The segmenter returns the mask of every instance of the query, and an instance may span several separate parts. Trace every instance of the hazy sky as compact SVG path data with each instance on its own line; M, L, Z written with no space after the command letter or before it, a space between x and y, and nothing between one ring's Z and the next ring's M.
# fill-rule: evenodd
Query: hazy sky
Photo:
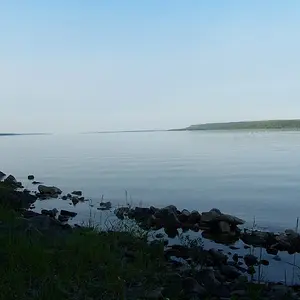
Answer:
M300 0L106 0L1 0L0 5L0 121L0 132L12 131L23 132L76 132L102 130L168 128L187 126L191 124L208 122L281 118L300 118Z

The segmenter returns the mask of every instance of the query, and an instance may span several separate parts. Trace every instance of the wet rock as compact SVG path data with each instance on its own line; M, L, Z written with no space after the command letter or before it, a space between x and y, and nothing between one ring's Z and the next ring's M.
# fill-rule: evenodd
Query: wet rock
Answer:
M251 254L248 254L244 256L244 261L245 263L248 267L253 266L258 264L258 261L257 257Z
M239 257L238 254L234 254L232 258L235 263L237 263L239 261Z
M230 246L229 248L233 250L238 250L240 248L235 246Z
M80 200L78 201L84 202L85 200L85 198L83 196L78 198Z
M165 233L166 233L169 238L174 238L179 235L178 230L175 228L164 228Z
M67 215L61 215L61 213L58 217L58 220L63 223L66 222L68 222L69 218Z
M21 182L17 182L16 178L12 175L9 175L4 181L4 183L14 188L22 188L22 184Z
M100 205L100 209L103 210L110 210L112 207L112 203L110 202L101 202Z
M216 222L219 219L217 218L221 215L217 212L218 211L212 210L208 212L203 212L201 216L201 222L206 223Z
M72 195L69 193L68 192L67 197L68 199L72 199Z
M61 210L60 215L65 216L67 216L73 218L78 214L75 212L73 212L65 210Z
M54 186L50 186L40 185L39 184L38 189L40 193L40 194L45 195L52 197L52 196L56 196L62 193L62 191L58 188Z
M175 230L181 227L181 224L177 216L177 210L175 206L170 205L156 212L154 216L159 220L160 220L162 226L171 231L174 230Z
M67 200L68 198L65 194L63 197L62 195L62 200Z
M73 191L72 194L78 196L82 196L82 191Z
M6 174L1 171L0 172L0 180L4 178L6 175Z
M74 206L78 204L79 203L79 199L76 197L72 197L72 199L71 200Z
M37 181L33 181L32 184L35 185L42 184L42 182Z
M186 295L206 296L207 294L207 292L204 287L199 284L195 279L191 277L187 277L182 281L182 285L185 296Z
M277 255L279 251L277 251L279 250L272 247L267 247L266 250L267 253L273 255Z
M34 180L34 175L28 175L28 180Z
M51 210L47 210L45 209L41 210L41 214L44 215L54 218L55 218L58 212L59 211L55 208Z

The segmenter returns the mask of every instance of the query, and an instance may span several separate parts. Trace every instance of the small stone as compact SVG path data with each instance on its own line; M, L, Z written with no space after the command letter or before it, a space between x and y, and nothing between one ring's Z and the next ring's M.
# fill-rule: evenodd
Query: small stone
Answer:
M62 200L67 200L68 198L65 194L63 197L62 195Z
M82 191L73 191L72 194L78 196L82 196Z
M60 215L65 216L71 217L72 218L76 216L78 214L75 212L73 212L65 210L61 210Z
M34 180L34 175L28 175L28 180Z
M59 221L62 222L68 222L69 218L68 216L64 215L59 215L58 218Z
M32 184L35 185L41 184L42 182L37 181L33 181Z

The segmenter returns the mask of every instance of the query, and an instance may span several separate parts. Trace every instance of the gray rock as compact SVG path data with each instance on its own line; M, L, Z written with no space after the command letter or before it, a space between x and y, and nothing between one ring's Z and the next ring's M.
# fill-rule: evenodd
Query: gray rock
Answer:
M28 180L34 180L34 175L28 175Z
M55 208L51 210L47 210L45 209L41 210L41 214L44 215L54 218L55 218L58 212L59 211Z
M72 197L71 200L74 206L79 203L79 199L76 197Z
M209 211L212 212L213 212L219 215L222 215L221 211L219 209L215 208L214 208Z
M62 193L62 191L58 188L54 186L50 186L40 185L39 184L38 189L40 193L40 194L45 195L52 196L57 195Z
M211 212L203 212L201 216L201 222L206 223L216 222L217 221L219 216L221 216L217 213L219 212L213 211L209 211Z
M121 207L117 208L114 212L117 217L117 218L122 219L124 219L125 216L127 216L130 210L130 208L128 207Z
M63 197L62 195L62 200L67 200L68 198L65 194Z
M0 180L6 176L6 174L1 171L0 172Z
M73 191L72 194L78 196L82 196L82 191Z

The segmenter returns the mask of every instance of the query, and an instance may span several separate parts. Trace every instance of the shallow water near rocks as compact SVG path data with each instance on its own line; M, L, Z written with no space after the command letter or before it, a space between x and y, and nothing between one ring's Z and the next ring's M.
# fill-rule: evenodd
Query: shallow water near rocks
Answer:
M254 216L258 228L273 231L283 231L288 228L296 228L296 219L300 214L300 133L296 132L165 132L79 135L17 136L0 138L1 152L0 170L14 175L29 189L35 188L27 178L28 174L34 174L36 180L41 181L48 185L56 185L66 193L81 189L89 202L79 203L74 208L68 200L55 199L35 202L36 210L56 208L76 211L78 215L70 222L86 224L91 216L99 225L108 220L108 213L97 210L103 194L104 201L111 201L114 206L123 205L127 202L133 205L152 205L160 207L173 204L182 209L205 211L217 206L222 212L235 215L246 220L246 226L251 228ZM263 268L263 278L279 281L291 280L294 271L294 280L298 280L298 269L287 263L294 263L294 257L284 253L279 254L281 261L275 261L272 256L263 252L263 258L268 259L271 265ZM205 247L220 247L226 252L250 253L248 249L232 250L227 247L205 240Z

